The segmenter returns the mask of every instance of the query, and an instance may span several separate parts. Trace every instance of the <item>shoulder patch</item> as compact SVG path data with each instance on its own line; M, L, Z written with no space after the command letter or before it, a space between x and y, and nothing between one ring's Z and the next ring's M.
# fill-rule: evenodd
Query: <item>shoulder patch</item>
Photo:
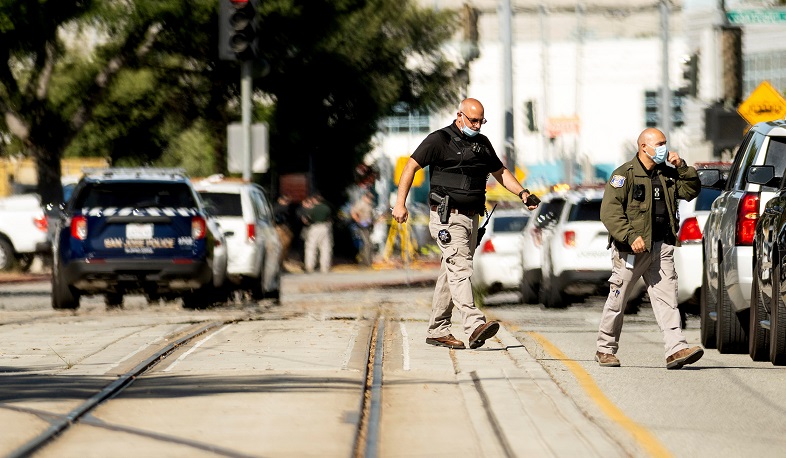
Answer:
M610 183L612 187L619 188L623 186L625 182L625 177L621 175L613 175L611 178L609 183Z

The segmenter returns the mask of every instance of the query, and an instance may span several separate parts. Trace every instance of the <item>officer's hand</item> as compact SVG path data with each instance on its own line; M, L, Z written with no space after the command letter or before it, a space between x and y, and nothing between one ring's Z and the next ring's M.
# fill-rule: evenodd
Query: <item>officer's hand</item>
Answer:
M669 151L667 159L669 163L670 163L676 167L679 167L682 163L682 159L677 152L671 151Z
M397 204L392 210L392 215L395 221L399 223L403 223L407 221L408 217L408 212L405 206Z
M632 250L636 253L641 253L645 251L646 246L642 237L638 236L631 245Z

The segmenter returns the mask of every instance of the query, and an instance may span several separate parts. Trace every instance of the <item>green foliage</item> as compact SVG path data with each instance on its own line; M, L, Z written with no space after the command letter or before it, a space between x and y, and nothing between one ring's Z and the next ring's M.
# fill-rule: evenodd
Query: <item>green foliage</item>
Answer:
M58 160L61 156L106 156L116 165L146 163L187 167L192 175L204 175L225 171L226 123L239 121L239 63L218 61L218 0L38 0L34 1L0 0L0 109L7 115L0 118L0 134L12 140L0 145L0 155L26 150L37 159L41 182L59 181ZM353 180L354 167L370 149L378 121L401 101L416 109L440 108L454 103L458 91L455 65L444 58L441 47L454 33L457 19L452 12L419 9L409 0L267 0L260 2L262 57L270 64L270 73L256 78L255 118L270 122L271 161L273 173L312 172L319 190L334 203L341 202L343 189Z

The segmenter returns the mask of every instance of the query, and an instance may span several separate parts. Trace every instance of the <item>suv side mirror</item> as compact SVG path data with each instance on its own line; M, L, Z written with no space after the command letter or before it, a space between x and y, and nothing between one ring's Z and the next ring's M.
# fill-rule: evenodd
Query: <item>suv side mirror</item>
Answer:
M718 169L699 169L697 171L702 187L721 190L725 187L726 181L723 177L722 172Z
M748 170L747 177L748 182L776 188L780 187L781 177L775 176L775 170L773 165L759 165L757 166L750 166Z

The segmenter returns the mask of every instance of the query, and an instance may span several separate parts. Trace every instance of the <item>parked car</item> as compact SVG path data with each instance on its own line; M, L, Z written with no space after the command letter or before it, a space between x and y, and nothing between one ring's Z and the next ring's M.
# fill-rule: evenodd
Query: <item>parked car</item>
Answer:
M567 294L576 295L591 294L606 286L611 275L610 253L607 248L609 232L600 220L600 210L603 194L603 189L587 189L568 192L565 196L566 202L560 214L554 221L554 226L543 239L541 254L542 281L540 291L540 301L547 308L563 307L569 304Z
M679 200L678 209L680 223L678 237L682 246L675 249L674 257L675 267L678 277L678 300L681 310L693 313L699 313L698 306L701 287L702 270L696 268L702 264L702 245L703 229L709 216L712 204L722 191L717 189L703 188L697 198L690 201ZM715 168L727 177L732 163L718 162L716 163L702 163L693 165L698 169Z
M47 233L47 223L41 203L40 198L37 194L21 194L0 199L0 271L10 270L17 266L23 270L29 269L35 255L48 253L49 247Z
M474 253L472 282L474 286L486 291L490 294L503 290L518 289L522 275L520 258L521 246L521 239L520 234L530 218L530 211L522 207L507 209L497 209L491 214L485 227L486 231Z
M248 290L254 299L272 298L275 302L280 300L281 254L282 246L276 231L273 211L265 192L259 185L247 182L229 180L213 177L196 183L195 187L204 202L209 213L216 217L226 239L228 255L227 275L232 287L237 290Z
M550 193L543 196L540 203L533 212L527 224L521 232L520 253L522 274L519 286L522 302L531 304L538 303L540 286L542 280L541 265L541 250L544 233L551 230L555 220L561 213L566 201L563 191L559 193Z
M221 301L226 274L227 255L224 238L215 221L205 210L189 180L180 170L145 168L110 168L85 174L74 188L72 197L64 206L57 220L53 243L52 304L55 309L78 309L81 295L103 294L108 307L122 306L124 294L143 293L152 301L162 297L182 297L184 308L203 307Z
M714 201L704 229L703 240L703 271L700 301L701 331L701 343L708 348L717 347L721 353L745 353L748 349L748 334L754 259L754 241L758 220L762 217L763 204L775 196L786 166L786 150L783 145L786 134L786 120L756 124L746 134L735 157L727 181L718 174L715 183L708 183L706 172L702 178L703 186L721 190L721 194ZM754 165L771 165L774 178L767 185L748 181L748 169Z
M776 174L776 167L768 165L750 167L748 174L749 182L767 186L775 181L779 182L779 188L772 199L767 201L755 229L752 262L753 281L751 288L751 297L748 333L748 351L752 359L756 361L768 360L776 365L786 365L786 306L783 301L786 294L786 281L783 276L783 264L786 260L786 185ZM769 135L769 150L779 149L786 156L786 128L782 128L779 136Z

